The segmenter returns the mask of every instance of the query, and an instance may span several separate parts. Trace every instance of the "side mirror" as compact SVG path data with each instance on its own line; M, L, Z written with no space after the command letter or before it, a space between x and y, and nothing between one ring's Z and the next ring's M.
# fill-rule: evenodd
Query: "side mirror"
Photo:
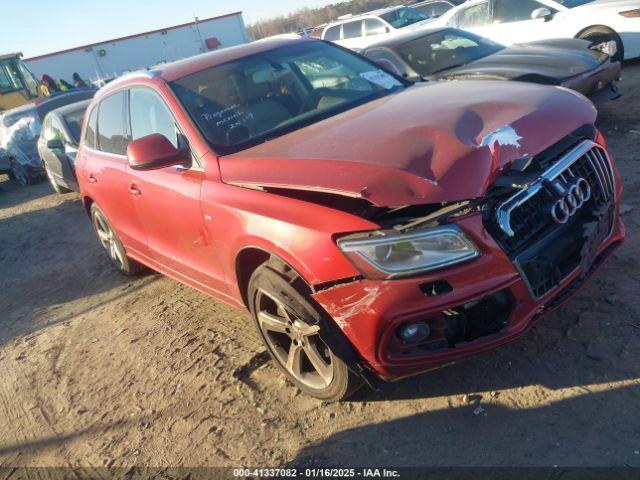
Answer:
M388 26L385 27L385 32L387 33L391 33L391 28Z
M187 165L190 160L188 149L184 148L182 149L176 148L165 136L155 133L132 141L127 148L127 157L130 167L135 170L154 170L176 165Z
M547 8L543 7L537 9L532 12L531 17L534 20L543 18L546 21L548 21L552 15L551 11Z
M64 150L64 146L63 142L59 139L51 139L46 142L46 145L47 149L53 150L57 149L60 150Z

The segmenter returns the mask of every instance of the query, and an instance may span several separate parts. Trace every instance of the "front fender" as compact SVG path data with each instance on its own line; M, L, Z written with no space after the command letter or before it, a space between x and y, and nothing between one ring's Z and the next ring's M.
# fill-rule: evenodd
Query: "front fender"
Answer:
M310 286L352 277L360 274L338 248L334 240L335 234L370 230L378 228L376 224L351 214L316 204L261 191L215 182L207 182L203 185L202 204L204 218L210 219L206 224L206 233L215 249L219 253L228 283L234 285L236 277L236 258L243 249L256 248L276 255L297 271Z

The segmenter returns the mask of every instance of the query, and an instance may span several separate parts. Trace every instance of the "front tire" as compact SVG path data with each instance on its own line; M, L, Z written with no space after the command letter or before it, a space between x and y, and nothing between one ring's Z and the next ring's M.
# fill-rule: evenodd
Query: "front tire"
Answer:
M94 230L103 249L116 269L122 274L128 276L138 275L144 269L143 265L127 256L123 245L104 213L94 202L91 207L91 219Z
M331 402L345 399L357 391L362 384L360 377L351 371L347 366L324 342L320 336L320 314L304 296L283 276L265 264L256 269L250 280L248 289L250 309L261 337L271 357L288 379L304 392L320 400Z
M608 28L599 26L595 26L587 29L579 34L578 38L590 41L594 45L610 41L616 41L617 51L615 55L611 57L611 62L621 62L624 58L624 46L620 37L616 32Z

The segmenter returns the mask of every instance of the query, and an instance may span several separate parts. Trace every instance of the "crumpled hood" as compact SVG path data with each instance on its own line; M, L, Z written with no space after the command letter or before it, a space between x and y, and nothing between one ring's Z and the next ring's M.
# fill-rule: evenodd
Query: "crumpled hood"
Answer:
M470 63L464 66L441 72L441 77L449 77L459 75L475 75L479 74L496 75L511 79L517 78L524 75L535 74L559 80L563 80L595 69L606 60L608 55L588 49L590 43L584 40L574 39L558 39L520 44L502 50L496 53Z
M539 153L583 125L595 123L596 111L592 104L579 94L565 89L522 83L484 80L463 82L441 82L416 85L405 90L374 101L241 152L219 158L223 182L248 186L266 186L329 192L366 199L379 206L393 206L449 202L481 197L500 174L500 169L518 158Z

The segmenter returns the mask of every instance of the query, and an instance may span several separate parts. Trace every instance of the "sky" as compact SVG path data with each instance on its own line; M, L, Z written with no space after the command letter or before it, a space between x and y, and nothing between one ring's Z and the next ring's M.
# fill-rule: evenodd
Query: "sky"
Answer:
M31 0L0 0L0 53L21 52L28 57L52 52L188 22L196 16L201 19L242 10L244 19L247 25L259 20L289 13L305 7L316 7L333 3L337 0L123 0L61 0L57 1Z

